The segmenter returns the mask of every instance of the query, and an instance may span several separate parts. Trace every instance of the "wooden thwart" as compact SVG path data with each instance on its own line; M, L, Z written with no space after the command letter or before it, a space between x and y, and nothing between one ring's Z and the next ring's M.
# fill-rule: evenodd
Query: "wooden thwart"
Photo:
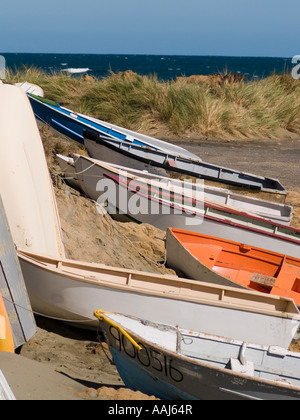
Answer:
M271 289L273 288L276 281L276 278L258 273L253 273L253 274L250 281L253 283L259 284L260 285L269 289Z

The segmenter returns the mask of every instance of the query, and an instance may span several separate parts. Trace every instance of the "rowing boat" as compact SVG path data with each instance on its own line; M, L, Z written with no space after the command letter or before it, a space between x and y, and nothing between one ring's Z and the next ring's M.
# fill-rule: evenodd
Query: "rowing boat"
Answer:
M223 207L230 210L234 209L258 216L285 225L289 225L293 216L293 207L288 205L252 197L235 193L227 189L220 188L206 185L202 182L194 182L182 181L177 179L159 176L147 171L142 171L97 160L84 155L73 154L73 158L57 154L57 159L65 178L73 187L82 191L90 198L97 201L100 195L99 185L99 181L103 180L105 174L118 176L122 175L127 177L128 181L135 181L146 184L150 182L152 187L156 189L168 190L168 195L176 193L180 195L185 195L178 201L187 203L187 198L193 200L196 194L208 203Z
M292 299L269 295L247 290L243 290L185 279L172 275L156 274L64 259L55 259L44 255L18 250L18 255L24 278L33 310L43 315L58 318L79 326L97 328L97 322L93 315L94 309L100 307L110 312L120 311L127 315L147 319L153 322L161 322L169 325L195 329L200 328L203 332L220 335L265 345L277 345L288 348L297 331L300 321L300 314Z
M104 311L95 311L95 316L99 321L100 326L122 380L128 388L167 400L300 400L300 354L291 352L277 346L263 346L226 337L204 333L200 330L183 329L177 326L171 327L162 323L153 323L145 319L138 319L115 313L111 314Z
M52 182L47 164L43 145L34 115L27 96L21 88L10 84L5 84L0 81L0 136L2 147L0 155L0 165L1 195L11 233L16 246L27 249L36 250L56 256L64 254L64 249L59 216Z
M83 131L87 129L96 134L105 135L106 138L115 138L123 142L142 145L149 148L153 148L159 150L171 151L177 155L182 156L190 157L197 160L201 160L198 156L181 147L165 141L141 134L95 118L79 113L77 113L62 106L58 103L40 96L34 95L29 93L28 97L37 120L50 126L60 133L80 143L84 143Z
M182 176L199 178L250 189L274 194L285 195L288 193L278 180L258 175L251 174L201 161L188 157L175 155L174 153L162 150L157 150L141 145L124 142L114 138L110 138L88 130L85 130L83 134L85 147L92 158L105 161L139 170L148 170L156 174L164 176Z
M300 260L286 255L268 251L264 249L208 235L203 235L188 231L170 228L167 232L166 240L167 258L168 266L183 273L190 278L218 284L248 288L262 292L292 298L300 308Z
M162 230L172 227L189 230L203 234L208 234L254 246L260 243L263 248L275 252L280 252L284 248L286 254L295 258L299 257L300 235L300 230L267 220L261 217L218 204L214 204L203 200L203 195L200 194L200 198L189 202L183 193L173 193L170 186L153 187L150 179L131 180L120 171L118 175L99 165L97 160L91 165L88 160L80 157L80 162L87 166L75 168L76 175L81 187L88 196L97 200L99 204L104 204L107 212L119 221L134 221L138 223L148 223ZM107 180L99 183L99 174Z

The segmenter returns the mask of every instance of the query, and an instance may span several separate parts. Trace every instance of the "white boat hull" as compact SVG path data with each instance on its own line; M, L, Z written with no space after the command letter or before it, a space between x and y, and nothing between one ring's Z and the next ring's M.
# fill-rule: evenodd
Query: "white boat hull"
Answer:
M33 310L42 315L58 318L64 321L84 326L97 327L97 322L92 313L100 307L110 312L120 312L133 316L184 328L200 328L201 331L266 345L277 345L287 348L295 335L300 321L300 315L293 301L285 298L269 296L251 291L241 291L235 288L227 288L185 279L180 279L175 276L164 276L109 267L97 264L85 264L68 260L56 260L34 254L30 254L19 251L18 254L24 278Z
M0 82L0 138L3 146L0 155L1 196L14 242L19 247L33 251L38 251L55 256L64 256L64 249L60 222L53 187L48 168L41 139L33 112L25 92L19 87Z
M92 172L92 168L87 167L82 170L79 178L81 187L91 198L95 197L102 202L106 198L106 210L115 218L122 221L134 221L140 223L148 223L160 229L165 231L170 227L174 227L244 243L253 246L259 244L261 248L275 252L281 253L298 258L300 247L300 230L277 224L259 217L252 216L245 213L211 205L193 208L189 206L174 204L150 195L135 191L134 188L129 188L127 183L121 177L108 175L106 178L116 186L112 191L112 195L105 195L106 184L95 185L98 175L89 177L88 181L84 178L88 173L87 168ZM137 206L132 205L137 202Z
M270 231L259 230L254 227L250 228L246 225L235 223L230 220L222 219L207 215L196 216L192 214L185 213L179 214L174 214L168 205L164 204L165 212L170 210L170 214L163 214L163 209L159 215L151 214L130 214L126 221L135 221L141 223L148 223L164 231L171 227L175 227L179 229L188 230L199 233L218 237L246 244L252 246L256 246L260 243L260 247L270 251L281 253L283 252L287 255L298 258L300 250L300 244L299 240L291 241L284 237L276 236L271 229ZM108 208L108 213L114 213L116 209L112 206ZM125 215L116 217L123 221L125 220Z
M73 155L73 159L60 155L56 155L62 171L66 174L66 180L76 188L82 190L91 198L97 202L100 193L97 190L97 182L103 178L105 173L119 175L125 172L129 181L134 179L150 181L152 185L172 191L177 191L187 197L192 197L199 188L198 184L191 182L184 182L174 179L160 176L147 171L142 171L101 161L96 160L82 155ZM293 214L293 208L290 206L234 193L230 190L204 185L201 184L201 192L203 199L209 203L222 206L226 209L234 209L258 216L274 222L286 225L290 224Z

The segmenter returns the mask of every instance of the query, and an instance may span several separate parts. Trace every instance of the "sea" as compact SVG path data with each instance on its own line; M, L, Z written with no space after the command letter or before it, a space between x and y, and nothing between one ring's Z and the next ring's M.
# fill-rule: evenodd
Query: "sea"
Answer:
M181 76L188 76L196 74L206 75L227 72L240 73L246 76L248 80L265 78L274 73L290 72L292 67L292 58L262 57L241 57L219 56L201 56L167 55L93 54L68 54L0 53L5 59L7 68L14 70L32 66L43 70L48 73L67 72L75 76L81 76L84 74L88 74L97 78L103 78L107 76L112 72L116 73L131 70L141 75L156 75L159 79L166 80L171 80Z

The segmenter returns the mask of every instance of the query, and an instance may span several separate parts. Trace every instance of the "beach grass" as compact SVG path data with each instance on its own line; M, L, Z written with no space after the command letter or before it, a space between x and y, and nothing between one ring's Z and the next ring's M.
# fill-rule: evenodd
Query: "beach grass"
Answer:
M292 78L290 74L275 74L264 79L247 81L242 78L224 77L229 75L180 77L172 81L159 80L156 75L143 76L129 71L121 73L110 73L104 79L96 79L88 76L76 77L64 72L49 74L32 67L13 71L7 70L7 81L14 82L27 81L42 86L46 98L54 100L71 109L145 134L156 135L162 134L166 137L197 138L202 137L226 139L235 138L273 138L280 137L280 132L300 133L300 82Z

